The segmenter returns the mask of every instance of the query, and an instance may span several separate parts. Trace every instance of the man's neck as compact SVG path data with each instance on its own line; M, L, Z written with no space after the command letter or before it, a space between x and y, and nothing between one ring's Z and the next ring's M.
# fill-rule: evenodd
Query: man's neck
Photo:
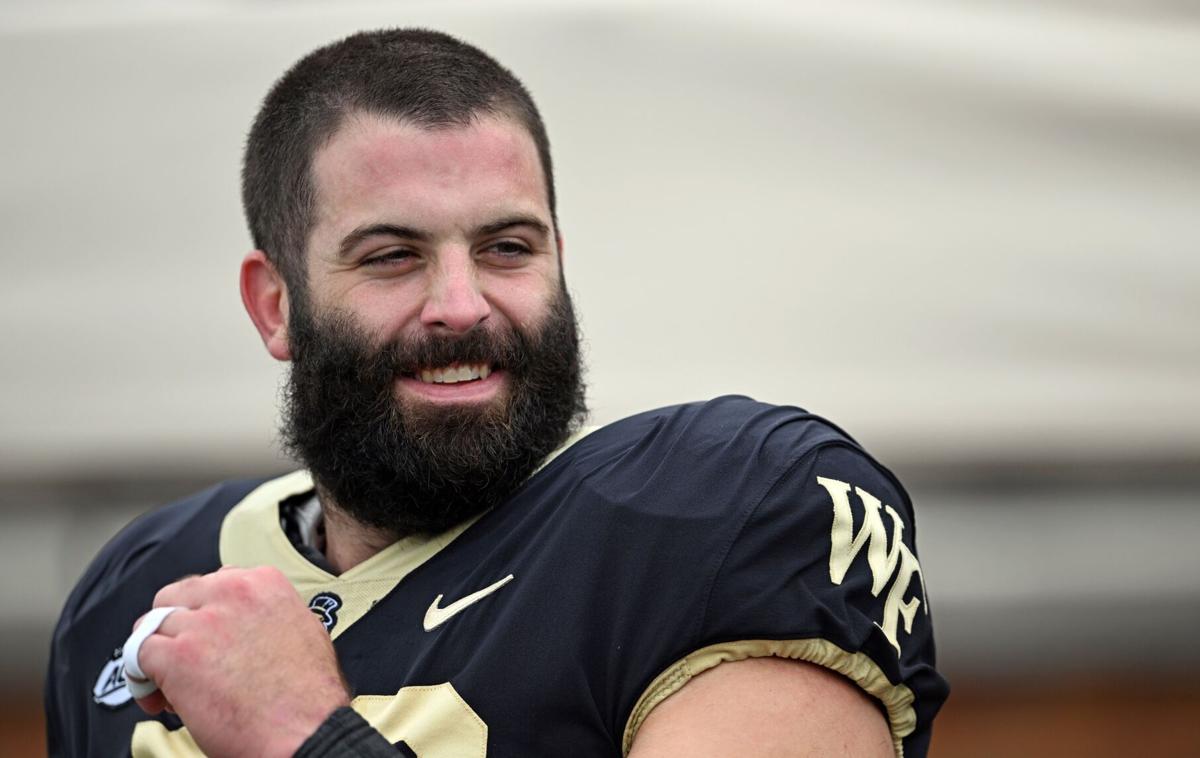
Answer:
M377 554L396 541L395 535L389 530L367 527L339 509L326 498L322 497L321 503L324 519L325 536L324 555L334 572L339 575Z

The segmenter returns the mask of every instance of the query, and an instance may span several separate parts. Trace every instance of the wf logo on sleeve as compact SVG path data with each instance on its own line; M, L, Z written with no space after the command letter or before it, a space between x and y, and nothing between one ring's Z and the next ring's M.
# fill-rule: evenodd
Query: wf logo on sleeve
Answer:
M899 621L903 617L905 632L911 634L914 619L921 600L914 596L906 600L914 575L920 577L922 598L925 594L920 564L902 538L905 525L896 511L862 488L854 487L854 491L863 506L863 517L856 533L850 495L851 485L831 478L817 477L817 481L831 496L833 509L829 571L832 584L840 585L854 561L865 546L867 563L872 577L871 595L878 597L890 581L891 587L885 600L882 620L875 622L899 654L901 648L896 634ZM881 509L888 515L892 524L890 546L887 529L881 514Z

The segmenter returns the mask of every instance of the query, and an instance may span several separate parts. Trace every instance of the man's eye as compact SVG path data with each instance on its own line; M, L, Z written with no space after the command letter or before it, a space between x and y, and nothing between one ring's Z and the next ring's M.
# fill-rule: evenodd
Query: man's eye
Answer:
M485 248L485 252L495 253L503 257L518 257L532 253L530 248L523 243L511 240L502 240L490 244Z
M392 265L405 262L414 257L412 251L401 249L396 249L380 253L367 258L362 261L362 265L369 266L377 266Z

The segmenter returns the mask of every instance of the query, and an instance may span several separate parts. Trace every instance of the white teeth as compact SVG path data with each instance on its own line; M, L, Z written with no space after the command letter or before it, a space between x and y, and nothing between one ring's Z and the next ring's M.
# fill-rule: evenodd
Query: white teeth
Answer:
M475 364L473 365L461 365L430 369L422 369L419 373L420 381L427 383L455 383L480 379L486 379L490 374L492 370L488 364Z

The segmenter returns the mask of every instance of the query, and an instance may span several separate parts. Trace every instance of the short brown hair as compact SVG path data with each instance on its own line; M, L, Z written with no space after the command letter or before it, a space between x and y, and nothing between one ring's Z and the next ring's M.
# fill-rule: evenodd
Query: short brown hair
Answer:
M556 221L556 202L549 143L542 119L528 91L513 74L481 50L443 33L420 29L392 29L358 33L318 49L301 59L275 83L261 106L247 139L242 175L243 206L254 245L265 252L298 296L306 284L305 247L313 221L316 194L310 169L315 152L333 136L349 115L362 112L403 120L430 129L468 125L481 114L510 116L527 130L534 141L542 166L552 218Z

